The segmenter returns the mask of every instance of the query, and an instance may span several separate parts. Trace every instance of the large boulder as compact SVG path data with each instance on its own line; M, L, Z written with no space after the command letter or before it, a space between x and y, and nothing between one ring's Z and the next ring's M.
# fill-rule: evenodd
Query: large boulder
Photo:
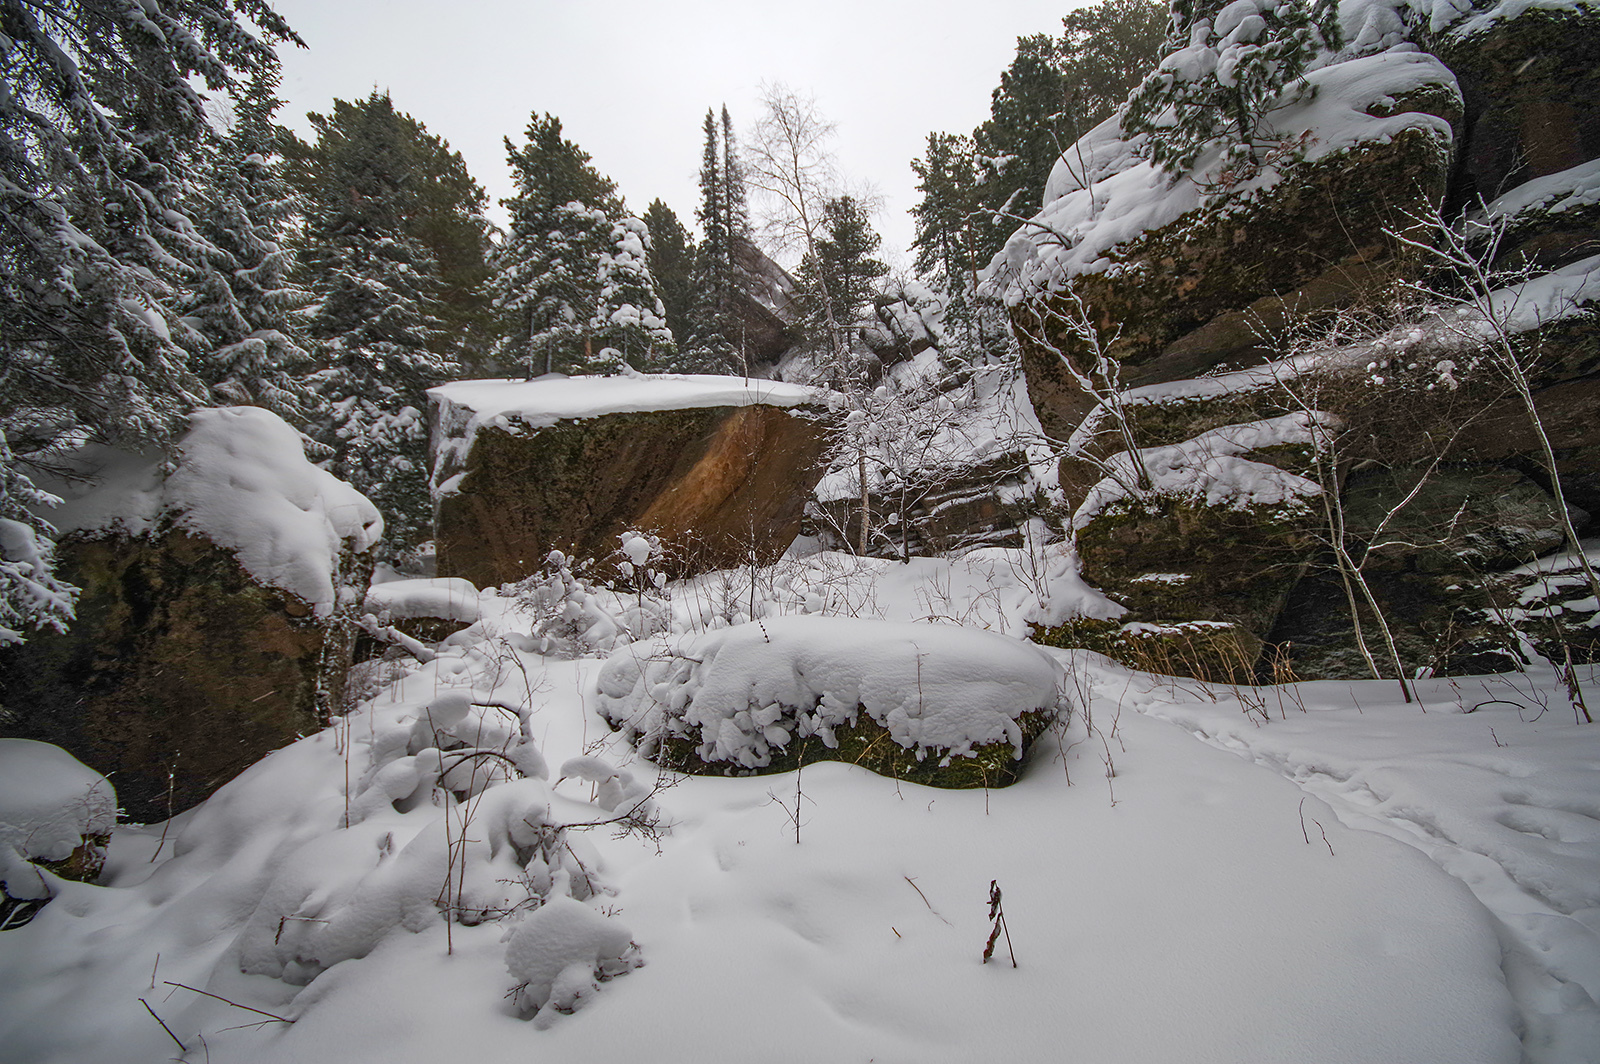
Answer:
M343 681L351 659L351 611L371 573L371 549L381 532L382 520L365 496L306 461L297 432L273 414L252 408L197 411L172 456L85 452L79 465L94 481L51 486L66 502L47 516L59 527L58 572L82 590L69 632L38 632L24 645L0 651L6 734L53 742L116 780L120 799L132 820L150 822L192 806L268 752L322 726L341 705Z
M599 710L607 720L663 766L696 775L747 775L791 771L815 761L844 761L899 780L949 788L1005 786L1017 780L1028 746L1065 710L1061 668L1048 654L1021 641L986 631L949 626L801 615L773 618L680 638L664 645L634 644L614 652L599 675Z
M1271 347L1270 338L1295 317L1356 301L1411 269L1417 254L1394 236L1443 201L1461 103L1452 75L1437 59L1415 50L1391 51L1327 66L1309 75L1309 89L1294 103L1269 114L1268 122L1281 138L1255 173L1226 172L1219 148L1202 156L1193 173L1174 179L1137 157L1113 118L1064 155L1046 191L1052 198L1034 221L1011 238L997 263L1011 281L1009 295L1030 394L1043 429L1064 440L1094 403L1075 382L1062 358L1087 372L1092 360L1090 337L1123 366L1123 387L1194 377L1224 363L1261 361Z
M806 498L820 477L828 421L823 393L803 386L727 377L659 376L459 382L433 389L436 551L440 576L465 578L481 588L519 580L540 569L551 550L603 561L614 553L620 533L632 529L657 534L667 553L661 569L677 576L777 559L798 533Z

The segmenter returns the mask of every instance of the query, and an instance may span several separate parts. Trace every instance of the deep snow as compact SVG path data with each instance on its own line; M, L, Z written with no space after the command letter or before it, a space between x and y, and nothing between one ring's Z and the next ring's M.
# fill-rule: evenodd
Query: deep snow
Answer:
M1559 695L1539 713L1530 694L1553 678L1532 673L1516 692L1494 680L1420 683L1424 707L1401 705L1397 687L1379 682L1236 691L1128 672L1085 654L1055 652L1078 708L1062 744L1042 738L1021 781L1008 790L944 792L879 778L855 767L818 763L800 776L677 779L651 795L648 763L630 760L595 714L597 659L553 660L519 649L514 601L485 594L481 620L332 727L270 757L169 826L121 827L103 886L70 885L28 927L0 935L0 1042L15 1062L160 1062L180 1055L140 998L190 1047L181 1059L277 1062L654 1058L662 1061L1579 1062L1592 1050L1600 989L1600 728L1577 725ZM965 561L860 562L833 554L786 562L758 576L758 613L824 611L1018 632L1047 562L991 549ZM463 805L439 804L427 780L464 748L509 750L528 778L487 772L451 784L484 795L461 843ZM990 880L998 881L1018 962L981 963ZM652 831L567 827L573 860L540 842L556 825L612 821L645 799L660 812ZM477 924L446 928L433 900L449 867L465 874ZM524 854L558 905L547 928L510 909L530 894L512 867ZM674 589L675 628L735 620L702 609L710 580ZM525 1018L529 989L584 1008ZM415 904L384 910L374 882L412 885ZM186 985L294 1021L292 1026L170 984ZM591 966L604 953L619 977L598 983Z

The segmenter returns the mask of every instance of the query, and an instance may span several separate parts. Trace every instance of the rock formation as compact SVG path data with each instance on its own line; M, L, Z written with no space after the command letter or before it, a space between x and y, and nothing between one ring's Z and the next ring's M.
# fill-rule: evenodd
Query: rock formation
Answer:
M1406 666L1465 671L1507 667L1517 653L1507 623L1534 598L1525 567L1536 554L1564 548L1532 424L1515 396L1473 351L1485 338L1471 307L1412 321L1385 303L1397 281L1442 284L1426 244L1441 218L1486 261L1532 270L1533 281L1501 280L1494 310L1527 366L1569 505L1593 513L1600 505L1600 433L1593 416L1600 341L1589 306L1600 291L1600 121L1587 106L1600 66L1600 15L1588 8L1503 5L1408 28L1381 11L1344 54L1313 68L1306 91L1267 117L1276 138L1253 167L1225 171L1216 152L1170 180L1140 159L1112 119L1064 154L1048 186L1044 211L1011 240L996 267L1006 276L1032 402L1046 431L1070 442L1060 470L1087 579L1131 608L1122 621L1070 624L1045 638L1103 649L1133 663L1225 679L1287 663L1303 677L1370 675L1355 645L1350 591L1327 551L1335 518L1364 564ZM1359 455L1264 447L1195 456L1199 442L1313 409L1346 434L1364 431ZM1283 354L1290 333L1306 338L1339 308L1356 306L1378 325L1369 334L1320 341L1346 368L1338 385L1297 379L1301 362L1248 370ZM1294 515L1223 490L1218 462L1278 467L1309 485ZM1120 506L1082 508L1107 486L1149 479L1126 457L1131 436L1147 463L1166 463L1169 484L1133 484ZM1121 378L1090 396L1078 383L1102 356ZM1363 604L1355 608L1373 640L1375 618ZM1387 395L1409 373L1407 401ZM1205 466L1204 477L1170 477ZM1575 652L1591 654L1592 631Z
M805 499L821 474L826 409L813 389L767 381L714 377L546 378L530 382L462 382L433 389L436 539L439 573L487 587L521 579L540 569L551 549L604 562L615 552L620 534L630 529L657 534L666 550L664 570L676 576L776 559L798 533Z
M82 590L68 633L38 632L24 645L0 651L0 679L6 711L5 734L53 742L116 781L119 799L133 821L152 822L193 805L267 753L320 726L339 708L351 653L350 603L367 582L382 518L363 495L305 461L297 433L275 415L253 408L198 411L172 457L85 452L81 464L102 476L92 487L56 486L67 502L49 515L61 530L59 572Z

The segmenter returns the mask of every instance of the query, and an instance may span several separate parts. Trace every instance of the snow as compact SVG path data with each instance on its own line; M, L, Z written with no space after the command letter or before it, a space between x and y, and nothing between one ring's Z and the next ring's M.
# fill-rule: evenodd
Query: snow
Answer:
M384 521L364 494L306 460L299 433L273 413L254 407L200 409L191 414L189 430L178 442L173 455L123 453L100 447L84 447L77 456L79 471L91 479L50 482L49 488L64 501L45 515L61 533L147 535L156 533L163 518L232 552L250 575L265 585L288 591L312 607L316 617L330 616L337 599L335 584L342 550L366 551L381 538Z
M762 768L793 741L815 735L828 747L838 746L832 730L856 719L859 707L903 748L953 757L970 756L974 746L1006 741L1022 756L1021 714L1031 711L1054 712L1062 699L1059 670L1048 656L1016 639L954 626L836 617L792 616L771 618L679 639L661 647L635 644L613 653L599 675L599 711L626 733L643 736L642 748L653 750L665 736L683 736L697 743L701 759Z
M1159 167L1136 157L1137 144L1124 140L1114 117L1089 132L1079 143L1065 149L1047 183L1043 210L1014 234L989 267L989 275L1004 283L1007 303L1015 304L1033 292L1054 291L1071 276L1117 270L1113 254L1118 246L1173 223L1192 210L1215 204L1204 189L1219 184L1225 160L1220 145L1203 152L1191 173L1172 181ZM1432 85L1455 86L1453 75L1436 59L1403 42L1380 53L1330 64L1306 74L1307 90L1265 117L1288 158L1312 163L1364 144L1384 144L1407 130L1422 129L1449 145L1452 135L1447 121L1412 111L1381 118L1368 113L1377 104ZM1276 185L1293 166L1273 162L1274 149L1259 174L1230 186L1219 203L1241 205Z
M763 405L790 408L825 403L828 393L822 389L770 380L713 375L649 374L626 371L621 375L569 377L556 373L530 380L459 380L427 391L435 407L433 447L436 455L435 492L447 495L453 488L454 478L438 479L444 470L457 469L464 462L477 433L488 426L515 434L546 427L565 420L581 420L617 413Z
M372 614L380 620L391 621L421 618L436 618L470 624L480 619L479 591L471 582L461 578L417 578L395 580L373 585L368 591L362 606L362 612Z
M1089 654L992 645L1052 595L1066 613L1095 608L1096 597L1072 578L1068 546L899 563L822 553L755 572L755 608L769 629L815 620L839 657L904 659L868 620L928 651L923 674L977 657L995 660L986 681L1048 654L1076 707L1066 733L1041 737L1018 783L993 792L928 790L841 764L811 764L800 777L688 778L657 774L598 717L600 659L549 659L534 653L515 600L485 592L479 624L442 645L431 663L392 667L374 695L332 726L268 757L170 825L118 827L102 885L65 883L30 925L0 934L0 1037L16 1064L125 1064L180 1056L140 999L189 1047L182 1060L425 1062L454 1058L969 1062L1003 1050L1015 1060L1576 1064L1592 1059L1600 962L1594 916L1600 872L1600 728L1574 724L1553 675L1417 683L1424 705L1402 705L1394 683L1325 683L1263 689L1218 687L1125 671ZM695 637L752 591L732 572L670 587L674 629ZM724 622L708 635L753 652L735 672L788 683L796 657L744 644L750 628ZM989 880L998 880L1019 965L981 963ZM271 1020L182 988L194 987L293 1022ZM887 701L916 690L903 675Z
M62 861L89 837L110 835L116 816L116 794L110 781L57 746L28 739L0 738L0 850L9 849L28 860Z
M1193 499L1199 505L1238 508L1249 506L1299 505L1322 490L1316 483L1284 469L1239 457L1248 452L1278 445L1313 443L1317 415L1298 412L1270 419L1216 428L1179 444L1140 449L1141 464L1151 480L1147 493L1156 497ZM1112 503L1140 498L1144 493L1136 488L1135 467L1127 452L1119 452L1105 461L1110 474L1091 488L1073 516L1073 527L1081 530Z
M1562 171L1533 179L1494 199L1472 221L1482 224L1490 224L1534 209L1555 214L1600 203L1600 159L1596 159Z

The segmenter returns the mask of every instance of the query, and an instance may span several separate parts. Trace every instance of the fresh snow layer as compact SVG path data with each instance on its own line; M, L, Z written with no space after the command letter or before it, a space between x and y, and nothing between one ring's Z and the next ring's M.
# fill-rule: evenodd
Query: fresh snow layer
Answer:
M841 617L793 616L768 619L682 638L663 648L635 643L614 653L599 674L600 713L630 732L653 738L682 733L698 744L701 758L753 768L768 766L773 752L814 734L830 747L838 745L832 730L856 718L859 707L903 748L936 751L942 756L969 756L974 746L1008 741L1020 758L1023 738L1018 718L1027 711L1054 712L1061 699L1060 672L1053 660L1035 647L1010 637L947 625L915 624Z
M549 660L529 651L512 600L485 594L482 619L422 666L374 664L377 693L336 725L270 756L171 824L117 829L103 886L67 883L30 925L0 935L0 1044L15 1064L152 1064L169 1059L420 1064L446 1059L967 1062L1003 1053L1016 1061L1418 1064L1579 1064L1591 1060L1600 947L1594 942L1600 728L1573 725L1550 675L1532 678L1552 710L1490 681L1494 695L1528 707L1486 706L1443 681L1420 684L1427 707L1402 705L1395 684L1326 683L1279 690L1218 688L1127 672L1085 653L1055 652L1076 709L1068 732L1041 738L1019 783L993 792L931 790L825 762L788 776L661 779L608 732L596 713L598 660ZM1052 580L1062 601L1092 602L1044 558L999 550L905 564L818 554L755 573L757 612L817 606L829 613L1017 630ZM732 573L673 587L675 625L716 624L753 590ZM999 882L1009 936L984 965L990 880ZM617 819L644 808L663 833L616 833ZM452 905L476 922L444 926L437 909L453 866ZM182 988L191 986L291 1021L281 1023ZM551 1007L524 1019L549 977ZM179 1053L141 998L191 1051Z
M1554 214L1600 203L1600 159L1595 159L1563 171L1530 180L1490 202L1479 215L1473 217L1475 222L1491 224L1533 210L1545 211Z
M1199 505L1237 508L1301 503L1322 490L1315 482L1277 467L1239 457L1251 451L1286 444L1312 444L1316 415L1300 412L1260 421L1220 427L1178 444L1140 449L1139 456L1150 481L1149 496L1189 499ZM1112 455L1104 464L1112 472L1091 488L1073 516L1073 528L1081 530L1113 502L1140 497L1134 465L1127 451Z
M420 618L435 618L471 624L480 619L479 591L471 582L461 578L417 578L395 580L373 585L367 593L362 606L362 612L371 614L384 623Z
M190 414L190 429L179 441L170 462L165 455L133 455L100 448L85 449L80 463L92 480L49 485L65 501L44 515L63 533L145 535L156 531L162 517L170 515L176 527L194 533L232 552L246 571L263 584L289 592L313 607L317 617L330 615L336 601L335 583L341 550L366 551L382 537L383 521L374 505L354 487L307 461L299 433L275 414L255 407L202 409Z
M583 420L608 414L759 405L789 408L827 402L828 391L807 386L763 379L711 375L643 374L632 372L623 375L569 377L555 373L531 380L467 380L442 385L427 391L435 407L434 445L437 479L443 470L457 468L465 459L478 432L487 426L514 433L551 426L565 420ZM435 492L450 493L449 482L435 484Z

